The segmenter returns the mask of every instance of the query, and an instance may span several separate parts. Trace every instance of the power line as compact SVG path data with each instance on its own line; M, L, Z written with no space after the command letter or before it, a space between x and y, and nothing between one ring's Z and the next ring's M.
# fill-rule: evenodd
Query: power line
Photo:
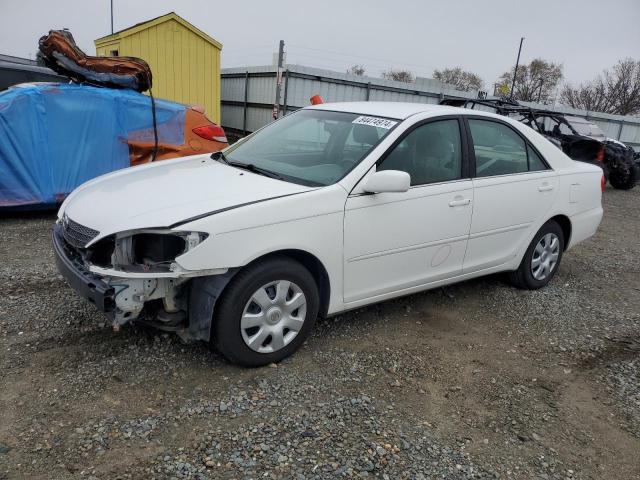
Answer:
M287 59L288 64L299 63L305 65L322 67L334 70L346 70L356 63L351 61L326 57L288 52ZM431 70L416 69L400 64L385 64L379 63L359 62L367 69L385 71L391 69L396 69L409 68L415 75L428 77L432 74ZM314 60L309 61L310 57Z
M288 44L286 50L288 64L299 64L336 71L345 71L354 64L363 64L366 69L382 72L386 70L408 68L416 75L428 77L432 76L433 69L429 66L417 64L400 60L386 61L384 59L360 55L356 55L294 44ZM240 55L232 54L229 63L240 66L244 63L252 63L258 61L266 65L272 63L272 59L267 54L266 50L273 52L272 46L263 45L253 48L243 48L223 50L223 58L225 53L231 53L235 51L241 53Z
M377 57L372 57L329 50L316 48L312 47L308 47L296 44L288 44L289 47L293 47L301 49L315 51L354 58L366 59L367 60L372 60L376 62L380 62L391 63L399 65L403 65L422 68L429 70L440 68L432 65L416 64L409 62L402 60L404 59L387 60L383 58Z
M378 70L382 71L407 69L420 76L430 77L433 71L420 68L411 67L404 64L399 64L391 63L385 64L381 63L361 62L363 61L355 62L351 60L330 58L326 57L304 55L296 53L295 54L289 53L288 58L288 63L297 63L311 65L319 65L318 59L324 60L323 65L331 69L347 69L356 64L360 64L364 66L366 70Z

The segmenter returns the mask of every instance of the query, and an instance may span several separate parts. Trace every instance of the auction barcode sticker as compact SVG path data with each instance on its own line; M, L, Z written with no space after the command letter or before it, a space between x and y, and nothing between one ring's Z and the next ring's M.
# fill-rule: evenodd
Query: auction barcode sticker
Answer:
M360 116L355 119L352 123L365 125L377 127L386 129L390 129L395 126L399 122L383 118L366 116Z

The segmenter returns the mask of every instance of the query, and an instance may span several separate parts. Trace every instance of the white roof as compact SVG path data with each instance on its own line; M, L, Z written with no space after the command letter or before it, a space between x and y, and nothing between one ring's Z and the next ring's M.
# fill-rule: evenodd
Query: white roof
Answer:
M512 118L481 110L469 109L459 107L445 106L430 104L399 102L335 102L306 107L304 109L311 109L344 112L372 116L376 116L404 120L413 115L421 113L427 113L429 117L444 115L469 115L496 118L513 126L527 137L540 151L547 160L551 159L553 168L570 167L576 163L565 155L558 155L558 148L537 132L520 122Z
M405 119L414 114L425 112L433 112L439 114L459 114L462 109L457 107L443 106L431 104L399 102L338 102L334 103L326 103L305 108L313 109L326 110L345 112L399 119Z

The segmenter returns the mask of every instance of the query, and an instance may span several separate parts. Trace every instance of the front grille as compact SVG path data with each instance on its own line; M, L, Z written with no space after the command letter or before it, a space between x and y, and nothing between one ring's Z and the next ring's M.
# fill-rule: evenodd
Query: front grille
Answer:
M99 233L99 232L75 222L65 215L62 220L62 233L67 243L76 248L84 248L86 244L96 237Z

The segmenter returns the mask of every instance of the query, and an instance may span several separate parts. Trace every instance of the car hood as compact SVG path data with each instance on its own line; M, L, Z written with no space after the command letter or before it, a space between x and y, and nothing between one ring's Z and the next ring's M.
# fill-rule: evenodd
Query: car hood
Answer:
M217 211L288 195L304 192L314 188L274 179L232 167L210 159L208 155L201 155L130 168L99 177L80 186L69 196L60 209L59 217L65 214L75 222L100 232L94 241L114 233L142 228L168 227L182 221Z

